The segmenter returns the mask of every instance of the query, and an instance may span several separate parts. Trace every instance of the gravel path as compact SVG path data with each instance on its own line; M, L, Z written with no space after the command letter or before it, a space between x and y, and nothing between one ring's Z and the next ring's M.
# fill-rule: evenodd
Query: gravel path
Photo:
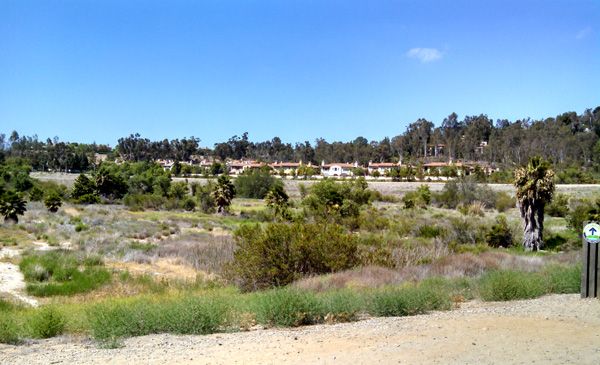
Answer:
M553 295L532 300L497 303L469 302L457 310L411 317L375 318L353 323L311 326L294 329L273 329L239 333L197 336L154 335L128 339L121 349L98 349L91 340L65 337L38 341L19 346L0 345L0 364L256 364L389 364L598 364L600 360L600 301L596 299L581 300L578 295Z

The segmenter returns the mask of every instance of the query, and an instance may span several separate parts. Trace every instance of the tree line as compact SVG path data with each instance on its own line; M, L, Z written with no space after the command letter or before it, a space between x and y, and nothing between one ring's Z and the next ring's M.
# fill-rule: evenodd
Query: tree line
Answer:
M215 143L212 149L200 147L200 139L195 137L169 140L153 141L134 134L119 139L114 149L104 145L62 142L57 138L41 141L36 137L20 137L16 131L7 138L4 134L0 135L0 159L5 156L26 158L34 170L83 171L94 167L93 153L107 153L112 158L120 158L127 161L149 161L160 159L187 161L199 156L223 160L232 159L250 159L268 162L280 161L327 162L358 162L364 166L369 162L413 162L427 160L449 161L464 160L484 162L510 168L522 165L534 156L540 156L551 161L560 168L571 166L598 173L600 169L600 107L586 109L583 113L567 112L554 117L537 120L528 118L511 121L504 119L494 120L484 114L465 117L461 119L453 112L437 126L431 121L422 118L408 125L403 133L377 141L370 141L362 136L348 142L329 142L320 137L314 142L285 143L278 137L260 142L251 142L247 133L233 136L224 142Z

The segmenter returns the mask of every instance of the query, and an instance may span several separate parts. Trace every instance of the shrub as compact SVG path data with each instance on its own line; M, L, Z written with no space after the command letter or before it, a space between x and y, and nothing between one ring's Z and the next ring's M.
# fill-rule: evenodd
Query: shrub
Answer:
M290 288L270 290L256 295L253 301L253 308L256 314L257 321L260 323L273 326L296 326L312 324L320 321L324 314L323 308L314 293Z
M29 193L29 200L32 201L40 201L42 200L44 196L44 192L41 188L36 185L37 186L33 186Z
M29 320L29 324L33 337L38 338L47 338L54 337L63 333L66 321L63 315L54 307L45 307L36 311L33 316Z
M546 290L542 277L538 274L515 271L491 271L482 276L479 283L479 292L482 299L486 301L507 301L511 300L536 298L545 294Z
M181 200L181 199L185 198L189 191L188 186L186 182L175 182L170 185L168 192L168 196L171 198L177 199Z
M516 203L515 199L509 194L501 191L501 192L496 193L495 207L498 211L499 212L504 212L511 208L515 207Z
M234 255L234 259L226 268L227 275L236 282L241 289L246 291L266 288L272 286L285 286L301 276L334 272L353 267L358 263L358 241L356 237L347 233L338 225L272 223L262 227L258 225L247 225L241 227L234 233L238 248Z
M244 198L264 199L268 192L277 184L283 184L267 171L261 170L249 170L237 178L235 182L235 189L238 196Z
M568 226L579 234L583 229L584 222L589 221L600 221L600 198L597 198L595 204L590 201L586 199L577 200L573 199L570 203L569 213L567 217Z
M362 206L370 204L372 194L365 179L361 177L353 181L348 182L338 183L329 179L325 179L311 186L309 194L303 199L302 204L306 209L306 213L319 220L336 221L340 222L342 218L354 218L358 216Z
M192 211L194 210L196 206L196 202L191 198L187 197L189 198L184 199L184 200L182 204L183 209L184 209L187 211Z
M2 313L0 317L0 343L11 344L16 344L20 342L19 328L12 315L6 313Z
M126 194L123 201L126 206L133 210L158 209L165 203L165 198L161 196L153 194Z
M214 213L216 204L213 196L213 192L215 188L215 184L211 181L208 181L205 185L197 184L192 184L192 194L196 197L198 201L198 205L201 211L205 213Z
M545 213L553 217L566 217L569 212L569 199L567 195L559 193L555 195L550 203L545 206Z
M375 292L371 301L370 311L373 315L380 316L403 316L427 313L428 311L442 309L448 309L451 303L448 294L430 287L422 286L413 286L401 288L390 288Z
M44 203L49 212L56 213L58 210L62 204L62 200L59 194L55 191L49 191L46 195L44 199Z
M504 215L499 215L496 219L495 224L491 226L491 230L486 233L486 241L489 246L494 247L508 247L512 246L513 242L512 232L511 231L506 218Z
M430 204L431 200L431 193L428 185L420 185L416 190L405 194L402 200L404 204L404 209L409 209L414 207L418 207L423 208Z

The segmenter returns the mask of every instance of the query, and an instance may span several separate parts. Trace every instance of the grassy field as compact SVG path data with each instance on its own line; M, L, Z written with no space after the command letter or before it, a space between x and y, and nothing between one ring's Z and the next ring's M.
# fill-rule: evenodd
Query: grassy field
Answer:
M477 299L488 301L534 298L550 293L574 293L579 292L578 237L568 226L566 217L547 217L545 232L548 244L547 252L527 253L518 247L522 234L518 209L509 207L500 209L477 204L453 209L430 205L406 210L402 201L378 201L362 209L353 221L343 221L350 227L348 235L356 245L355 266L320 275L299 275L286 287L248 293L242 292L228 274L227 267L233 262L238 244L235 233L242 227L267 226L273 220L263 200L234 198L229 215L205 214L197 211L169 210L130 211L126 206L111 204L82 205L65 203L56 214L48 212L40 202L29 202L25 214L16 225L0 224L0 280L3 264L18 265L24 281L23 294L39 304L38 308L29 307L9 293L0 293L0 342L19 343L24 339L52 337L64 333L92 336L103 346L116 347L122 338L153 333L198 334L247 330L256 326L291 326L352 321L369 316L402 316L451 309L463 301ZM403 196L418 187L419 183L371 182L370 187L387 195ZM515 243L506 249L489 246L489 229L500 220L506 222L503 227ZM590 187L576 188L559 187L573 196L588 196L598 191ZM288 180L284 185L292 197L299 196L299 184L313 183ZM291 200L291 211L299 215L304 209L297 197ZM67 182L73 175L33 175ZM492 191L512 191L509 185L491 185ZM443 184L429 184L433 192L441 190ZM302 246L300 250L311 250L310 246Z

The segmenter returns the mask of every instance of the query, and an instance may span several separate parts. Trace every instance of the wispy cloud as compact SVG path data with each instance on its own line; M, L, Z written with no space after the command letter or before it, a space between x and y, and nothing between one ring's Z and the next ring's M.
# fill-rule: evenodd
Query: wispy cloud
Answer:
M582 39L586 37L591 34L592 30L593 29L589 26L585 28L580 30L576 35L575 38L578 40Z
M427 63L435 61L441 59L443 55L442 52L435 48L411 48L406 54L408 57L418 59L422 63Z

